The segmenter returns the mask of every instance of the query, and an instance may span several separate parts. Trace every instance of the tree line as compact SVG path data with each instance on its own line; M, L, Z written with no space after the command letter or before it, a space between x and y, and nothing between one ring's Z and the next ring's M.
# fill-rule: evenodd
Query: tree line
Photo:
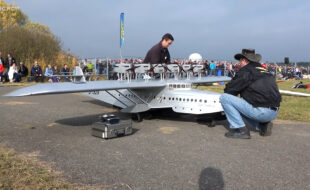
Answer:
M39 23L33 22L29 20L27 15L22 12L17 6L6 3L2 0L0 0L0 50L2 53L4 60L9 52L16 59L17 65L22 62L29 68L31 68L35 60L37 60L42 68L44 68L49 64L56 65L60 68L65 64L72 68L77 62L77 58L68 52L62 50L61 45L61 40L52 33L48 26Z

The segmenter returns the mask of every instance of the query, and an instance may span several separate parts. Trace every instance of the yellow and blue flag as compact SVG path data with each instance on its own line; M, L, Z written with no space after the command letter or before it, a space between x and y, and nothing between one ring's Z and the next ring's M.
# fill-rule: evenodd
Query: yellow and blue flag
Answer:
M121 13L120 16L120 48L124 43L124 13Z

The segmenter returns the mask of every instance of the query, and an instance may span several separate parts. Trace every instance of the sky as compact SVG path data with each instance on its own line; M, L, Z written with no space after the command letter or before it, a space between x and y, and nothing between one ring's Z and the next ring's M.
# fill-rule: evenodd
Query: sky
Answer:
M262 55L264 61L283 61L284 57L289 57L291 62L310 61L310 0L304 0L194 0L159 0L153 1L139 0L23 0L4 0L8 3L14 3L33 21L49 26L52 32L61 39L64 50L68 50L80 58L91 58L100 57L119 58L120 52L120 26L119 22L121 12L125 12L125 42L121 50L124 57L144 57L147 51L154 45L160 41L163 34L171 33L175 39L169 50L172 58L187 59L191 53L200 53L204 59L232 61L235 54L241 52L241 48L253 48Z

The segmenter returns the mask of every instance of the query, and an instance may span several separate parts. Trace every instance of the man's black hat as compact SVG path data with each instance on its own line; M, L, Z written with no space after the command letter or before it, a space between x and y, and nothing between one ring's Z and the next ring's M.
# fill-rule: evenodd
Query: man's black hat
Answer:
M239 53L234 56L236 60L240 60L241 58L245 58L250 61L255 62L259 62L262 58L263 57L259 54L255 54L255 49L242 49L242 53L241 54Z

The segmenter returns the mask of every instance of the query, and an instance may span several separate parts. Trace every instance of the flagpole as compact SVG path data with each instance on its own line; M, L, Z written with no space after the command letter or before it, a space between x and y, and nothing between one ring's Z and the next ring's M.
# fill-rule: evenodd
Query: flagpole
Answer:
M121 49L124 42L124 13L121 13L120 16L120 53L121 63L123 59L122 57L122 53Z
M121 46L120 48L120 52L121 64L123 59L122 57Z
M107 79L110 80L109 77L109 65L108 56L106 59L107 67L106 66L107 71L106 69L107 73L106 71L107 74Z

